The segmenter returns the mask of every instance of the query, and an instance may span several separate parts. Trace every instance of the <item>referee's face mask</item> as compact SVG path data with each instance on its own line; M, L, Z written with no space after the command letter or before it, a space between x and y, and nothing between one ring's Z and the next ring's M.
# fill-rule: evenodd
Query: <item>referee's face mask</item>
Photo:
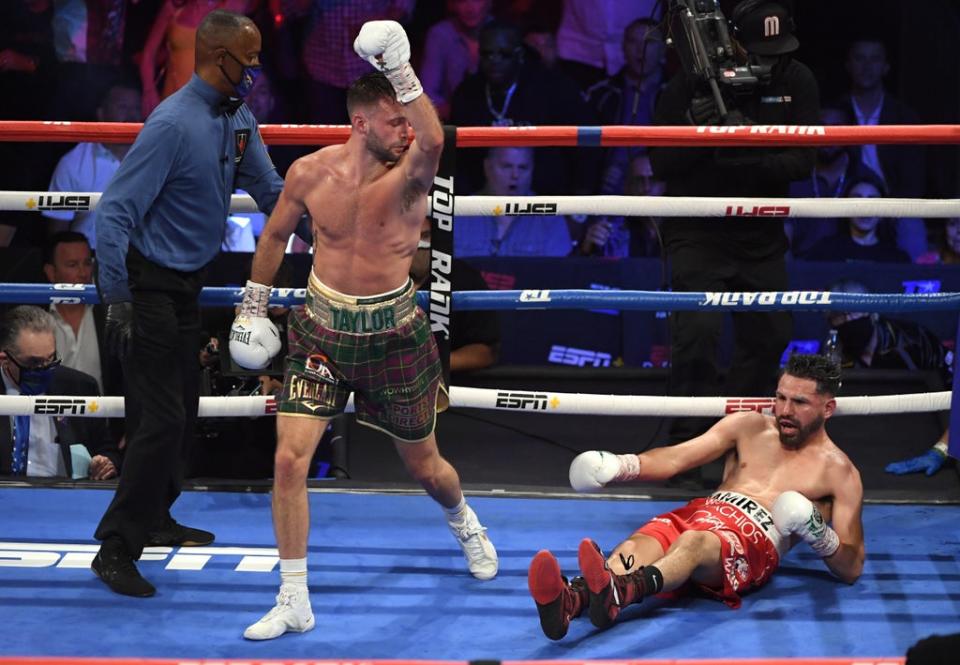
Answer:
M227 71L222 63L218 66L221 72L233 88L235 95L239 98L243 98L247 96L253 88L255 83L261 72L262 68L259 64L245 64L230 52L230 50L225 48L224 53L240 66L240 71L239 80L235 80Z

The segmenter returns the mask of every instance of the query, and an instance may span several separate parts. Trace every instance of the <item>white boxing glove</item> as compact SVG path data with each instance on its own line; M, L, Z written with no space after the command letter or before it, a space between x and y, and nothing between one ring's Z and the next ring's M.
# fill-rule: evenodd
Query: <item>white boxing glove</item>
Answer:
M837 534L824 520L818 508L806 497L795 491L788 491L781 494L774 503L772 514L775 526L782 535L787 536L792 534L800 536L821 557L831 556L841 545Z
M231 326L229 338L229 349L231 357L238 365L248 369L260 369L266 367L281 348L281 341L278 329L267 317L267 309L271 287L248 281L245 290L240 312Z
M579 492L592 492L600 490L607 484L614 481L625 481L639 478L640 466L638 455L619 455L605 451L587 451L578 455L571 464L569 472L569 479L572 488Z
M378 70L384 73L392 85L401 103L409 103L421 95L423 91L420 83L409 62L411 52L408 38L402 26L395 21L380 20L365 22L354 42L354 50L362 58L368 61Z

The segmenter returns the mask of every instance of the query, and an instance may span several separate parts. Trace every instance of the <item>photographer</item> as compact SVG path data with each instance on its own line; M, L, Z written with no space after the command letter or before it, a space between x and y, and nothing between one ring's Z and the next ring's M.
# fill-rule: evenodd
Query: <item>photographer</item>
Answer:
M655 125L819 125L819 92L812 71L789 56L798 46L789 12L780 4L747 0L734 8L730 62L716 61L716 43L722 44L728 33L718 9L706 16L701 10L696 23L684 23L686 35L673 31L681 49L690 45L690 29L705 43L704 58L714 58L711 78L722 91L726 114L717 102L703 71L695 71L682 51L685 68L667 84L655 108ZM785 260L787 243L782 220L741 218L722 219L673 219L663 225L663 239L670 262L673 291L782 291L789 288ZM655 176L665 181L667 196L786 197L790 181L809 177L816 157L814 148L651 148L650 155ZM724 390L727 395L766 395L774 391L780 357L790 338L793 323L789 312L734 312L735 350ZM671 395L698 396L719 394L717 348L723 318L720 312L693 311L672 313L672 355L670 387ZM675 419L670 434L671 443L689 439L708 427L702 419ZM686 12L686 2L675 2L673 12ZM729 82L735 67L743 83Z

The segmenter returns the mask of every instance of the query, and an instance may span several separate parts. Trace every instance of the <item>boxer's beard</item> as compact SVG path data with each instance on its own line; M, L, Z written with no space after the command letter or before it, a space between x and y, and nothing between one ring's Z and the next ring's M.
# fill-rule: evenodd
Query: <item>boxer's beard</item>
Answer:
M367 136L365 144L367 149L371 152L378 161L393 165L399 160L403 153L399 154L394 153L391 148L386 146L379 138L371 132Z
M796 421L790 420L788 422L797 428L795 433L788 435L784 434L779 417L776 421L781 442L786 445L792 447L798 447L806 441L814 431L816 431L824 424L825 420L824 416L819 416L805 426L798 427Z

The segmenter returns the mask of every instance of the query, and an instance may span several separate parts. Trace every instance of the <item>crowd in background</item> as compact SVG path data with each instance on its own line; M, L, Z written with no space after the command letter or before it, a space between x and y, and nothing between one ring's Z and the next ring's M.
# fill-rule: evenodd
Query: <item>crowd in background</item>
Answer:
M247 102L260 123L346 124L345 89L368 66L352 54L352 36L366 19L400 20L414 39L414 58L426 89L444 121L461 126L651 124L657 95L680 63L665 43L661 3L590 0L451 0L419 3L414 0L366 0L360 3L317 0L18 0L4 4L0 35L0 118L11 119L141 121L158 103L188 81L193 69L193 40L198 22L215 7L248 14L262 31L264 72ZM458 156L459 194L659 194L663 186L650 171L644 146L609 149L537 149L529 160L487 154L481 150L462 150ZM791 220L791 257L810 260L858 260L929 263L956 261L959 248L943 220L861 218L854 220ZM816 169L791 187L790 195L820 197L938 197L954 195L942 183L956 181L939 172L927 177L927 152L922 144L819 148ZM899 94L892 44L899 38L877 23L848 35L843 61L816 75L838 89L822 93L823 124L909 124L924 121ZM654 236L657 220L612 218L565 219L566 235L555 224L543 249L523 242L523 221L501 216L490 241L472 244L463 255L559 255L648 256L660 253ZM6 190L101 191L126 150L120 145L32 144L26 152L18 144L0 143L0 173ZM48 234L67 227L93 238L90 216L51 212L46 216L60 220L39 225L34 216L0 211L0 245L40 246ZM264 220L237 215L229 219L223 249L251 252ZM313 148L278 146L270 151L281 175L295 158ZM801 43L817 37L804 28L799 7Z

